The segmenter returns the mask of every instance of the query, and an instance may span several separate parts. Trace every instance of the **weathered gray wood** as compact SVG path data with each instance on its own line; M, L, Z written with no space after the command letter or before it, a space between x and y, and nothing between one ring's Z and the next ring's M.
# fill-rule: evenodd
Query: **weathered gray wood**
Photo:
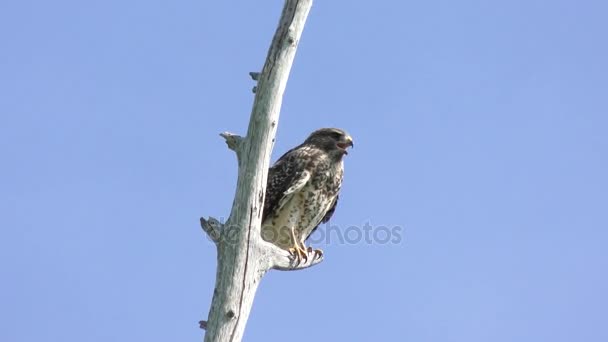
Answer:
M261 239L261 220L267 174L283 96L290 71L307 16L312 5L312 0L286 0L281 17L261 73L253 73L252 77L258 81L254 103L246 137L242 137L226 132L221 134L230 149L234 150L237 155L239 169L236 194L229 219L223 225L213 218L206 220L201 217L201 227L217 245L217 263L216 282L208 321L201 321L201 327L206 328L205 341L241 341L257 288L264 274L270 269L285 270L298 270L318 264L324 259L311 251L306 262L297 265L289 253Z

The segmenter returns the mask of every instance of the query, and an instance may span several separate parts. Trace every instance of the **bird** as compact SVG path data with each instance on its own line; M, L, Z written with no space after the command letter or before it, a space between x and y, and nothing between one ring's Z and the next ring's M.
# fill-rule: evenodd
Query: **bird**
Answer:
M269 169L263 210L261 230L263 239L291 253L298 263L304 260L308 260L308 256L314 252L318 257L323 254L322 250L306 247L305 242L321 223L327 223L334 213L336 208L342 183L344 170L343 157L349 153L346 149L354 147L353 139L346 131L336 128L321 128L311 133L304 142L283 154Z

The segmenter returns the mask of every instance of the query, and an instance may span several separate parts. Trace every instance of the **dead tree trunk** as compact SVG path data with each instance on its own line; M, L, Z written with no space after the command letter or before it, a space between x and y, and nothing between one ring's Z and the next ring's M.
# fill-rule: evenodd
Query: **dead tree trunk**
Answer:
M217 246L217 263L216 282L211 306L207 322L201 320L201 326L206 329L205 342L229 341L234 342L241 341L259 282L269 269L294 270L306 268L319 263L323 259L310 257L308 262L296 265L288 252L262 240L261 235L261 221L268 169L284 91L301 34L313 0L286 0L281 17L261 73L251 73L252 77L259 82L254 90L256 94L246 137L242 137L229 133L222 133L230 149L235 150L238 161L238 177L236 194L229 219L223 224L212 218L207 219L201 218L201 225Z

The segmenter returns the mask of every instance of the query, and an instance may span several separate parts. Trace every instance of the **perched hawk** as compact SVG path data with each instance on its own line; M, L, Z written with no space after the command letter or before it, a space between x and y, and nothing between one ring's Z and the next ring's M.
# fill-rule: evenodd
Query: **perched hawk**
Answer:
M304 242L320 224L327 222L335 211L343 176L343 156L347 154L347 148L353 146L352 138L345 131L334 128L323 128L313 132L302 144L290 150L281 157L269 170L262 220L262 236L265 240L291 252L297 260L306 259L308 254L312 249L305 246ZM315 252L321 254L320 249Z

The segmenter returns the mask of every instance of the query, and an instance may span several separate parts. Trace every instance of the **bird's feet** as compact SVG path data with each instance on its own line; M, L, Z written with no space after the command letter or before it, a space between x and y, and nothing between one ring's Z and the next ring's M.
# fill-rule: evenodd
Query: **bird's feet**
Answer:
M296 265L299 265L302 261L307 262L308 260L308 254L309 256L308 250L307 250L303 248L297 243L293 246L289 250Z
M300 246L295 246L289 249L292 256L292 263L294 266L298 266L316 262L323 257L323 251L319 249L313 249L312 247L308 247L304 249Z
M310 245L307 249L307 252L310 256L312 253L313 257L313 260L315 260L323 257L323 251L320 249L313 249Z
M291 235L294 246L289 249L290 254L291 253L296 265L299 265L302 261L302 260L306 263L308 259L308 254L307 249L303 241L301 242L296 238L295 227L292 227L291 231Z

